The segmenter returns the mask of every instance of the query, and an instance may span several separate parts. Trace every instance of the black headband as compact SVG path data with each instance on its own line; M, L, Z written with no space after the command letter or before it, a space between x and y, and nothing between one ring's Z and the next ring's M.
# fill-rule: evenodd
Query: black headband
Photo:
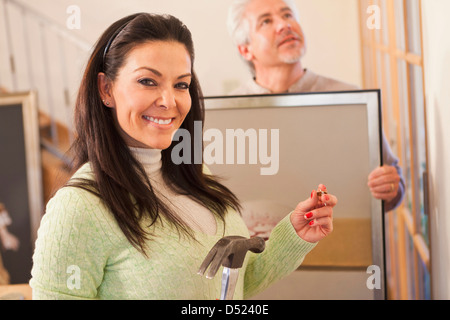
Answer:
M107 43L104 50L103 55L103 72L105 72L106 62L106 56L112 43L117 36L128 24L131 20L125 23L119 28L116 30Z

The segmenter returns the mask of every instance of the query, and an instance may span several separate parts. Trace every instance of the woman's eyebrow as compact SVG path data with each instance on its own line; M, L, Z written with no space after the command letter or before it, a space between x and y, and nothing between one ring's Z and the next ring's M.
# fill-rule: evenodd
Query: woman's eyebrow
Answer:
M144 69L145 70L147 70L151 72L157 76L160 77L162 76L162 73L155 69L149 67L143 66L144 67L140 67L134 70L134 72ZM187 74L183 74L178 77L177 78L177 79L181 79L187 77L192 77L192 74L190 73L185 73Z
M149 67L143 66L144 67L140 67L134 70L133 72L134 72L144 69L149 71L153 73L158 76L162 76L162 74L158 71L154 69Z
M191 73L187 73L185 74L184 74L178 77L178 79L181 79L187 77L192 77L192 74Z

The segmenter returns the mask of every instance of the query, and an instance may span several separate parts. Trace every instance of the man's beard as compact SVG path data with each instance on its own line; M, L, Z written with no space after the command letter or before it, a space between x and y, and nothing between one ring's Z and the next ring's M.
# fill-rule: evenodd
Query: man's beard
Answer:
M281 55L280 58L283 63L290 64L294 64L296 63L305 55L306 51L306 47L305 45L303 46L294 52L292 52L286 53Z
M302 42L300 47L292 48L288 52L282 53L281 53L279 57L282 62L288 64L294 64L296 63L303 57L306 52L306 44L305 39L303 35L299 35L293 31L289 31L280 36L281 40L282 39L289 35L293 35Z

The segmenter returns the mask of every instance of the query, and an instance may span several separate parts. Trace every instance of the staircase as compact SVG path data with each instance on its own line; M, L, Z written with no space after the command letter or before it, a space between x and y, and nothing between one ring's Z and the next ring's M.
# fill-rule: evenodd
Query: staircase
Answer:
M56 122L56 130L58 137L59 145L54 145L52 137L52 120L47 114L40 112L39 117L40 136L41 144L41 151L42 171L44 203L46 203L52 197L53 193L61 187L71 176L71 166L69 157L66 155L69 150L71 141L69 131L65 125Z
M38 97L40 135L44 191L44 198L45 204L54 192L67 181L71 174L70 161L67 152L73 140L72 118L74 101L84 64L91 49L91 44L75 35L66 26L62 26L30 7L22 1L14 0L0 0L0 92L37 91Z

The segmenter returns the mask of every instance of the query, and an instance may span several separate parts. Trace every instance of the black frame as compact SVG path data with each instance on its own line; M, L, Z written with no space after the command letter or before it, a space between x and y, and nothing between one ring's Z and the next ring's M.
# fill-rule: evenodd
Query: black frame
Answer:
M8 231L19 239L20 243L18 252L2 250L3 263L9 274L11 284L27 283L31 277L32 255L39 225L43 212L43 194L41 158L39 136L39 125L37 103L37 98L35 92L22 92L11 94L0 94L0 148L2 152L0 159L0 200L5 206L13 223L8 227Z
M368 151L369 157L367 166L372 169L382 164L382 130L380 90L362 90L361 91L329 92L261 95L233 96L223 96L205 97L206 118L205 123L205 132L209 128L234 128L230 118L225 116L227 112L232 112L238 117L256 118L252 125L256 127L258 122L268 123L260 118L271 113L273 116L288 109L298 110L299 114L307 107L312 107L320 114L321 107L328 107L351 106L363 106L367 115L365 119L367 130L364 134L367 138ZM370 197L368 211L370 211L371 223L372 263L380 267L381 289L373 289L373 299L386 299L385 250L384 225L384 211L383 202ZM258 178L253 172L253 177L245 170L233 175L231 167L223 166L217 172L225 178L224 183L232 188L239 184L238 180L255 181L254 188L262 188L262 183L258 183ZM213 173L217 170L218 164L207 164ZM317 137L330 135L330 131L322 135L317 133ZM365 180L371 171L363 172ZM363 192L365 196L369 192L367 187ZM272 186L276 190L283 186ZM238 190L237 195L241 196L242 192ZM334 136L340 132L332 132ZM371 275L368 270L367 278ZM345 117L352 117L350 113ZM362 183L359 188L364 189ZM262 197L265 191L261 191ZM224 123L228 120L228 124Z

